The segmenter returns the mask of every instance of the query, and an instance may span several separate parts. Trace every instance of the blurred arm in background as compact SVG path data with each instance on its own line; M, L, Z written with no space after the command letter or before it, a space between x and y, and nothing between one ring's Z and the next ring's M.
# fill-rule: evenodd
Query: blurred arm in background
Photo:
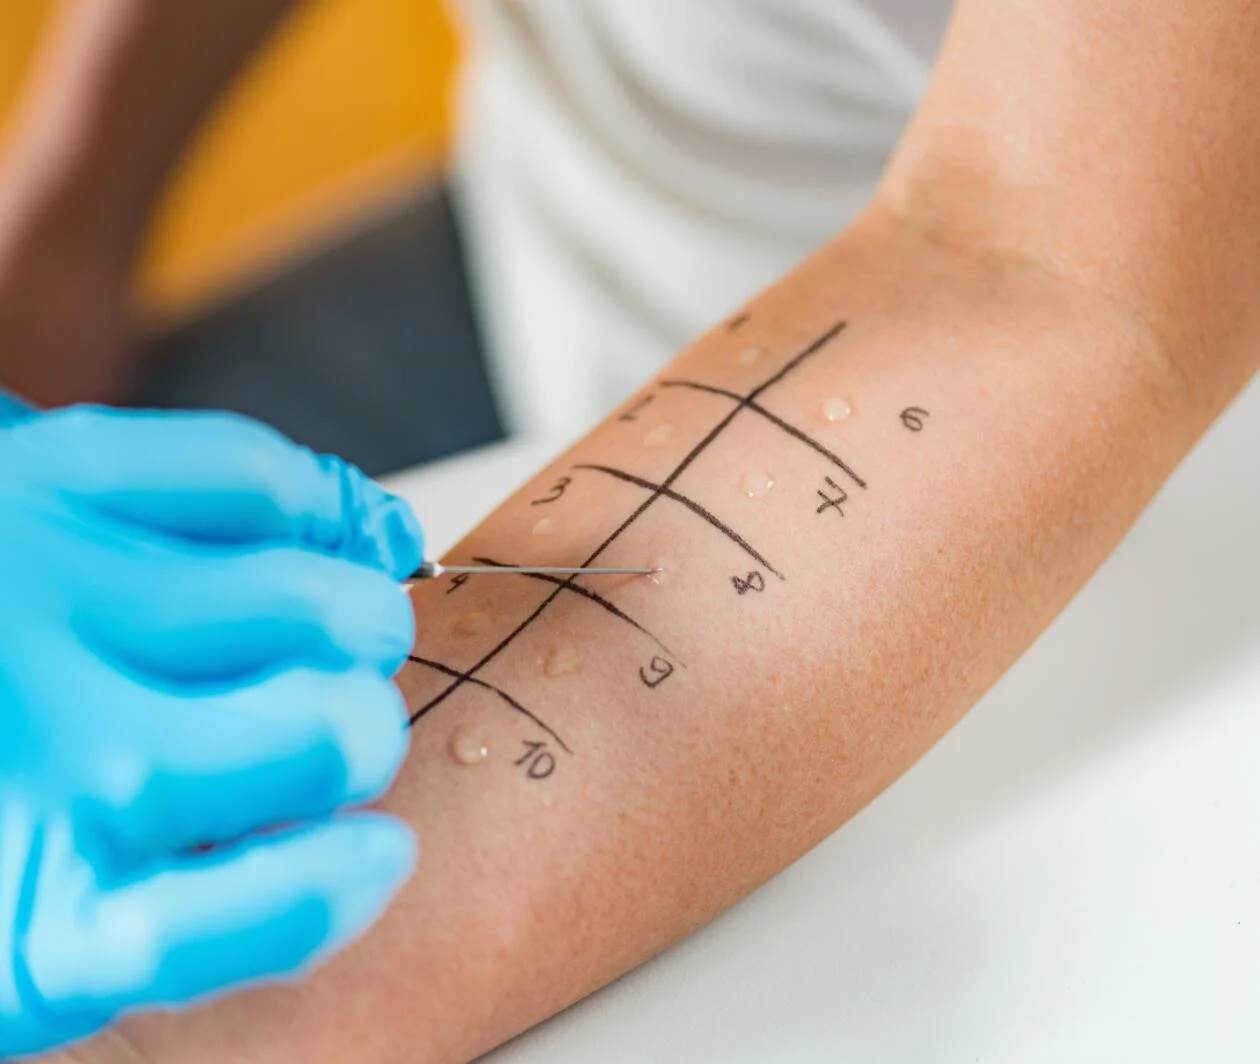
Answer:
M41 404L112 400L123 395L135 360L129 290L132 269L151 209L183 150L221 91L295 4L295 0L216 0L212 3L170 3L166 0L66 0L45 46L27 100L0 152L0 382Z

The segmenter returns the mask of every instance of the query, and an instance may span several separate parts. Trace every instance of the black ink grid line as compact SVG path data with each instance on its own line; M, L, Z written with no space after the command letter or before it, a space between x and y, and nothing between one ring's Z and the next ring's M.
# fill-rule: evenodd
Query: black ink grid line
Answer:
M526 717L553 738L562 749L571 754L572 751L555 731L541 719L503 690L477 677L467 676L455 669L436 661L408 654L408 660L416 664L423 666L452 678L460 678L464 681L484 689L496 695L514 710Z
M769 561L719 518L698 503L676 491L614 467L592 464L578 464L573 469L599 472L648 490L681 504L717 529L761 565L781 580L786 579Z
M412 726L458 689L464 682L475 681L475 674L505 649L527 628L533 623L566 587L558 586L522 621L507 635L466 672L457 673L452 684L411 714L410 721ZM570 577L565 581L565 585L571 584L574 578Z
M667 380L659 382L662 388L684 388L721 396L744 404L747 408L763 417L794 438L805 444L828 459L831 463L844 472L858 487L867 488L867 483L846 462L822 444L795 426L753 401L745 401L743 396L736 392L702 383L684 380Z
M649 630L631 617L609 600L579 584L573 583L553 574L524 572L520 574L523 578L530 579L559 586L563 590L568 590L596 604L608 612L637 630L654 642L659 648L676 659L677 655ZM507 563L484 557L473 557L473 564L490 566L498 568L515 568L514 563Z
M747 405L753 402L768 389L779 382L804 361L825 346L845 328L844 322L835 325L744 398L718 422L700 442L696 444L657 488L618 528L614 530L583 564L588 567L657 501L721 434Z
M815 340L774 374L737 403L683 459L657 487L595 550L583 563L583 567L591 565L664 494L737 417L739 413L771 387L778 383L808 358L823 348L844 330L845 322L839 322ZM577 577L570 577L552 591L529 615L467 671L459 674L448 687L412 714L410 722L415 723L457 690L464 683L475 679L475 674L515 641Z

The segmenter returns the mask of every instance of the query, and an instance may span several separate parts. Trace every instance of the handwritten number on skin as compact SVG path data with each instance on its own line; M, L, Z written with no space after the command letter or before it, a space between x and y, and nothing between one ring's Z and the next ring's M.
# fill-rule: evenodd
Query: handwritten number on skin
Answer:
M650 690L656 688L672 675L674 671L674 665L666 658L655 656L647 667L640 667L639 674L642 681Z
M900 417L902 422L909 431L917 433L923 431L925 424L925 420L931 415L928 411L919 407L912 406L902 411Z
M545 779L551 776L556 768L556 761L553 755L547 749L548 744L543 741L524 741L525 753L513 763L518 767L525 767L528 778L535 780Z
M572 477L564 476L559 479L546 496L532 501L531 505L536 506L551 504L556 502L561 499L572 482Z
M825 476L825 481L832 494L828 494L825 490L819 489L816 494L822 501L815 511L820 515L830 510L835 510L840 516L844 516L843 504L848 501L848 493L829 476Z

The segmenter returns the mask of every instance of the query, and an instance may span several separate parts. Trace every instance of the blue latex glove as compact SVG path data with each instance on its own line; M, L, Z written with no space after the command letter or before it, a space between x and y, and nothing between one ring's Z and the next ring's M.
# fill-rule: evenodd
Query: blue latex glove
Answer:
M137 414L78 407L0 426L0 1058L42 1050L92 1033L128 1009L186 1003L243 983L299 973L356 937L377 917L414 866L416 844L405 824L384 815L338 811L378 796L392 779L407 750L406 708L390 679L412 646L413 612L399 583L422 559L421 533L407 507L337 460L317 457L256 424L226 415Z
M22 420L34 415L34 409L11 393L0 387L0 427Z

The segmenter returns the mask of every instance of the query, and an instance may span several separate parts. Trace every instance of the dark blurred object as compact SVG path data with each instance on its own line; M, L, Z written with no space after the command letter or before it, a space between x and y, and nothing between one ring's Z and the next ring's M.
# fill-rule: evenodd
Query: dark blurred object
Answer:
M402 209L340 241L289 270L187 322L153 342L152 363L134 401L138 406L229 409L266 421L300 443L355 463L371 476L379 476L499 440L505 435L490 389L461 241L446 189L430 187Z

